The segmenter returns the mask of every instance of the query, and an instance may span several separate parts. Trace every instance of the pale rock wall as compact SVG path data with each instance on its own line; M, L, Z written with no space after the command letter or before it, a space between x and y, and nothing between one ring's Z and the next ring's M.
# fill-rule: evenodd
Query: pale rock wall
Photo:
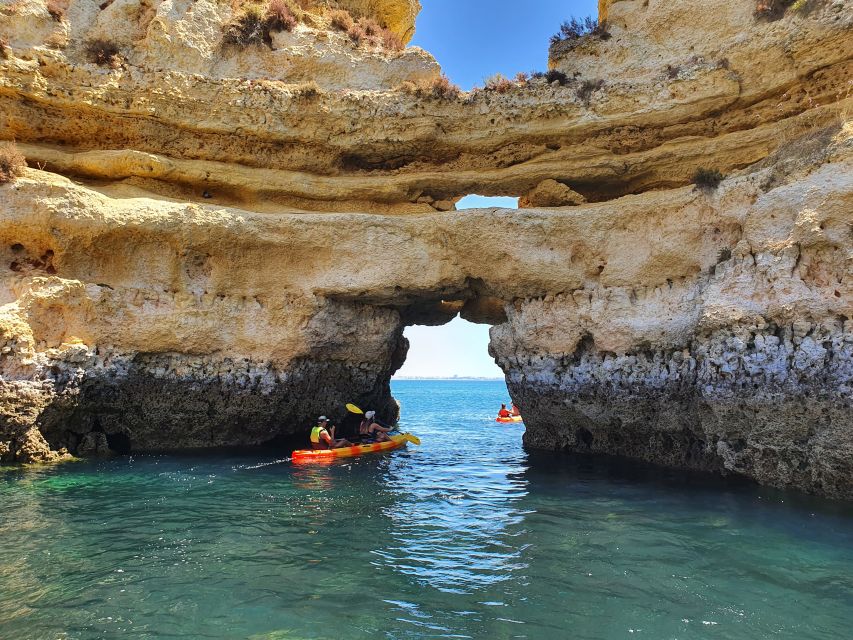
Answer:
M352 401L395 414L386 383L405 355L402 327L408 322L444 322L466 306L438 304L443 300L467 301L480 321L494 323L491 348L525 414L529 445L618 453L674 465L741 473L767 483L841 496L851 495L850 417L853 224L853 177L849 129L833 131L825 149L781 170L779 164L725 183L713 194L689 188L555 210L469 211L459 216L275 215L138 198L116 199L33 170L4 191L6 207L0 241L13 268L4 282L7 353L2 362L4 380L27 392L3 411L20 417L6 427L6 454L25 461L34 424L53 450L96 451L111 444L117 451L261 443L303 430L311 416ZM517 243L484 255L482 246L498 247L507 236Z
M626 455L672 466L738 473L775 486L791 486L836 497L853 497L853 425L853 224L852 165L827 164L802 180L762 193L749 183L767 184L767 170L737 185L723 185L699 219L681 218L692 230L702 226L722 235L733 232L716 262L686 278L669 278L659 286L636 288L637 276L608 278L610 286L597 285L508 307L508 322L493 328L491 349L504 370L513 397L525 411L528 445ZM688 257L673 248L658 257L676 261ZM637 245L631 255L641 257L645 249Z
M235 14L230 3L213 0L116 0L101 10L98 3L77 0L69 3L64 21L56 22L48 13L42 0L2 0L3 19L0 23L0 34L18 54L47 55L79 64L90 64L85 46L91 41L104 40L117 46L127 68L156 75L165 72L199 75L212 79L264 80L296 84L315 82L324 90L388 90L407 82L422 82L437 77L441 70L431 55L419 48L410 48L397 52L353 44L345 34L330 29L321 13L299 23L293 32L274 31L269 45L232 46L223 43L224 27ZM360 13L386 22L402 36L413 33L415 4L396 2L361 3Z
M597 352L597 347L577 350L569 360L549 356L541 360L517 363L507 380L514 400L532 408L533 419L524 439L529 446L621 455L676 467L742 474L768 485L798 488L837 497L853 496L850 477L853 448L849 425L853 387L853 326L842 315L813 326L803 321L782 327L759 316L752 321L695 336L681 349L648 348L623 355Z
M612 86L627 83L654 86L676 97L695 91L690 85L712 68L721 68L737 81L737 90L731 95L733 108L774 98L782 105L790 96L777 88L791 90L808 75L820 69L824 72L837 60L849 59L850 45L846 32L853 26L853 12L848 3L841 0L820 0L810 3L808 10L788 12L782 21L768 22L755 16L757 2L743 1L722 4L697 2L693 0L620 0L599 4L605 15L609 39L587 37L551 46L549 66L584 79L601 79ZM834 51L826 57L821 49L830 45ZM807 66L819 62L812 72L804 70ZM816 38L823 42L815 47Z
M553 46L550 65L570 76L565 87L538 79L503 93L479 91L444 100L393 86L435 79L440 71L431 56L414 48L398 54L355 48L316 16L265 44L239 51L221 48L222 28L232 17L231 3L117 0L105 8L72 0L65 20L56 23L39 0L0 1L0 33L11 45L0 63L0 139L17 139L31 166L19 180L0 187L0 313L0 459L27 462L78 454L262 444L303 433L320 412L340 419L345 401L375 408L387 419L397 415L387 382L406 356L405 325L444 323L457 314L492 325L490 348L525 416L527 445L625 455L676 466L740 474L761 482L853 498L853 423L851 419L853 284L853 161L850 84L853 47L850 4L829 1L772 23L754 19L752 2L709 5L694 0L602 2L612 36ZM413 24L417 1L336 3L372 15L405 36ZM526 210L447 211L458 196L470 193L526 195ZM86 61L85 42L101 35L119 42L124 61L111 69ZM729 176L716 190L693 187L689 181L700 166Z
M10 39L11 59L0 62L1 136L30 144L30 158L51 168L61 145L59 171L102 180L108 171L77 153L148 154L171 171L167 179L151 179L147 163L124 161L113 178L171 197L198 201L206 191L225 204L260 210L274 207L316 211L429 212L431 202L451 202L468 193L521 196L547 180L557 180L592 201L687 184L698 167L715 168L725 173L749 166L806 131L825 126L850 107L853 7L829 3L807 16L794 15L773 23L757 22L740 3L715 7L714 28L730 30L710 38L690 16L710 17L703 5L693 0L643 5L627 0L610 8L638 13L608 41L587 40L565 52L553 48L551 64L573 76L565 87L537 79L502 94L485 90L450 99L425 98L392 88L405 78L417 81L439 75L432 58L415 49L385 58L370 51L353 52L341 34L300 28L292 35L276 34L282 52L257 46L238 53L220 51L217 41L230 14L210 7L210 22L182 24L190 10L176 14L161 3L162 21L151 21L146 32L168 29L164 37L150 36L127 50L128 63L114 70L86 62L82 50L93 21L91 5L72 2L68 22L54 27L73 31L69 46L61 51L45 46L46 26L18 32L23 19L18 13L0 20L0 35ZM317 64L316 82L326 89L314 96L299 87ZM26 11L41 11L44 25L51 24L39 0L25 0ZM585 81L604 83L584 98ZM389 82L376 78L384 63Z
M359 16L363 15L375 17L378 22L398 34L407 44L414 35L416 18L422 8L419 0L334 0L338 6L349 11L354 15Z

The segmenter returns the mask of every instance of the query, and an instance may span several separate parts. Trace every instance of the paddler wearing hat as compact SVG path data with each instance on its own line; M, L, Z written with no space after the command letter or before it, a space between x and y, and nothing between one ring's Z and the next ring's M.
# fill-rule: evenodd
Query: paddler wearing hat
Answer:
M310 439L313 449L331 449L352 446L352 443L345 439L335 439L335 434L336 426L328 426L328 419L325 415L318 418L318 424L311 430Z
M392 427L382 422L376 418L376 412L371 410L364 413L364 417L359 426L359 437L363 443L388 441L391 438L387 435L392 429Z

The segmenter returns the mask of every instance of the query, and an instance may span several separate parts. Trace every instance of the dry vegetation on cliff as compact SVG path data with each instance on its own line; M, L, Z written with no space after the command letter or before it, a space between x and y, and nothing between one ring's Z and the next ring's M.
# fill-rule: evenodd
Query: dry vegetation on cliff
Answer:
M441 75L440 77L430 80L417 83L409 82L403 84L400 89L408 94L413 95L419 98L430 98L441 100L456 101L463 93L459 86L451 82L447 76Z
M329 23L332 29L345 33L355 45L367 45L382 48L389 51L400 51L404 49L404 44L401 38L391 30L382 26L372 18L366 17L354 18L348 11L341 9L331 10L328 16Z
M569 84L571 80L565 73L558 70L550 70L546 72L536 71L531 72L530 79L537 80L543 80L547 83L552 85L556 83L559 86L565 86Z
M508 94L529 89L534 90L544 84L552 88L567 87L573 88L574 95L583 106L589 107L595 93L602 90L606 85L605 81L600 79L593 80L567 76L566 74L556 70L545 72L518 73L515 78L510 79L499 73L493 75L486 79L482 88L476 87L471 91L471 97L475 98L480 91L501 94Z
M223 44L238 47L265 44L269 46L272 42L272 36L275 32L292 31L301 23L316 25L324 19L330 29L345 33L354 45L380 48L387 51L401 51L405 48L401 37L388 28L382 26L373 18L366 16L355 18L345 9L327 9L324 5L316 4L310 0L234 0L234 17L225 25Z
M24 156L19 150L15 144L11 142L0 142L0 184L4 184L10 182L22 174L23 170L26 166L26 161Z
M517 80L515 81L509 79L499 72L487 78L484 84L484 89L488 91L493 91L502 94L524 85Z
M86 44L86 52L90 61L101 66L107 66L115 69L119 68L123 65L124 60L119 48L114 42L104 39L99 39L90 40Z
M700 168L695 173L693 177L693 183L700 189L708 191L716 189L723 180L725 178L719 170L713 169Z
M795 13L805 14L816 9L820 6L826 4L826 0L756 0L755 16L758 18L771 21L780 19L785 16L788 11Z
M271 0L267 3L256 3L242 4L236 9L234 18L225 26L223 44L241 47L253 45L269 44L271 40L271 34L275 31L292 31L298 23L298 19L294 12L293 7L287 0Z
M551 37L551 44L570 43L574 43L588 37L596 38L600 40L608 40L611 36L604 21L600 22L596 19L588 16L580 19L573 16L568 20L563 22L560 27L559 31Z

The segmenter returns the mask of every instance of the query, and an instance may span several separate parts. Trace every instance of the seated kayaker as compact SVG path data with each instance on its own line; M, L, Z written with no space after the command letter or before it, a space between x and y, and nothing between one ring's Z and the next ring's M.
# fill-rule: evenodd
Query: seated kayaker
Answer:
M520 416L520 409L513 403L512 402L511 411L511 415L514 416Z
M375 411L367 411L364 418L359 425L359 436L362 442L366 443L371 442L381 442L391 440L387 434L392 430L391 426L384 423L375 417Z
M506 405L502 403L501 408L498 413L498 417L503 418L508 418L512 415L508 409L507 411Z
M335 439L335 426L328 427L328 418L325 416L319 416L318 423L312 430L310 435L310 439L313 449L331 449L352 446L352 443L345 439Z

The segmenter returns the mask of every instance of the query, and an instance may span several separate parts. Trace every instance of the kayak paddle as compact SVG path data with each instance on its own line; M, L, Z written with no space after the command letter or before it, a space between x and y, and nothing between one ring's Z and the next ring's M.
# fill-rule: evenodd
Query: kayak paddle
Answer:
M364 414L364 411L357 406L351 403L347 403L346 406L347 410L352 413L362 415Z

